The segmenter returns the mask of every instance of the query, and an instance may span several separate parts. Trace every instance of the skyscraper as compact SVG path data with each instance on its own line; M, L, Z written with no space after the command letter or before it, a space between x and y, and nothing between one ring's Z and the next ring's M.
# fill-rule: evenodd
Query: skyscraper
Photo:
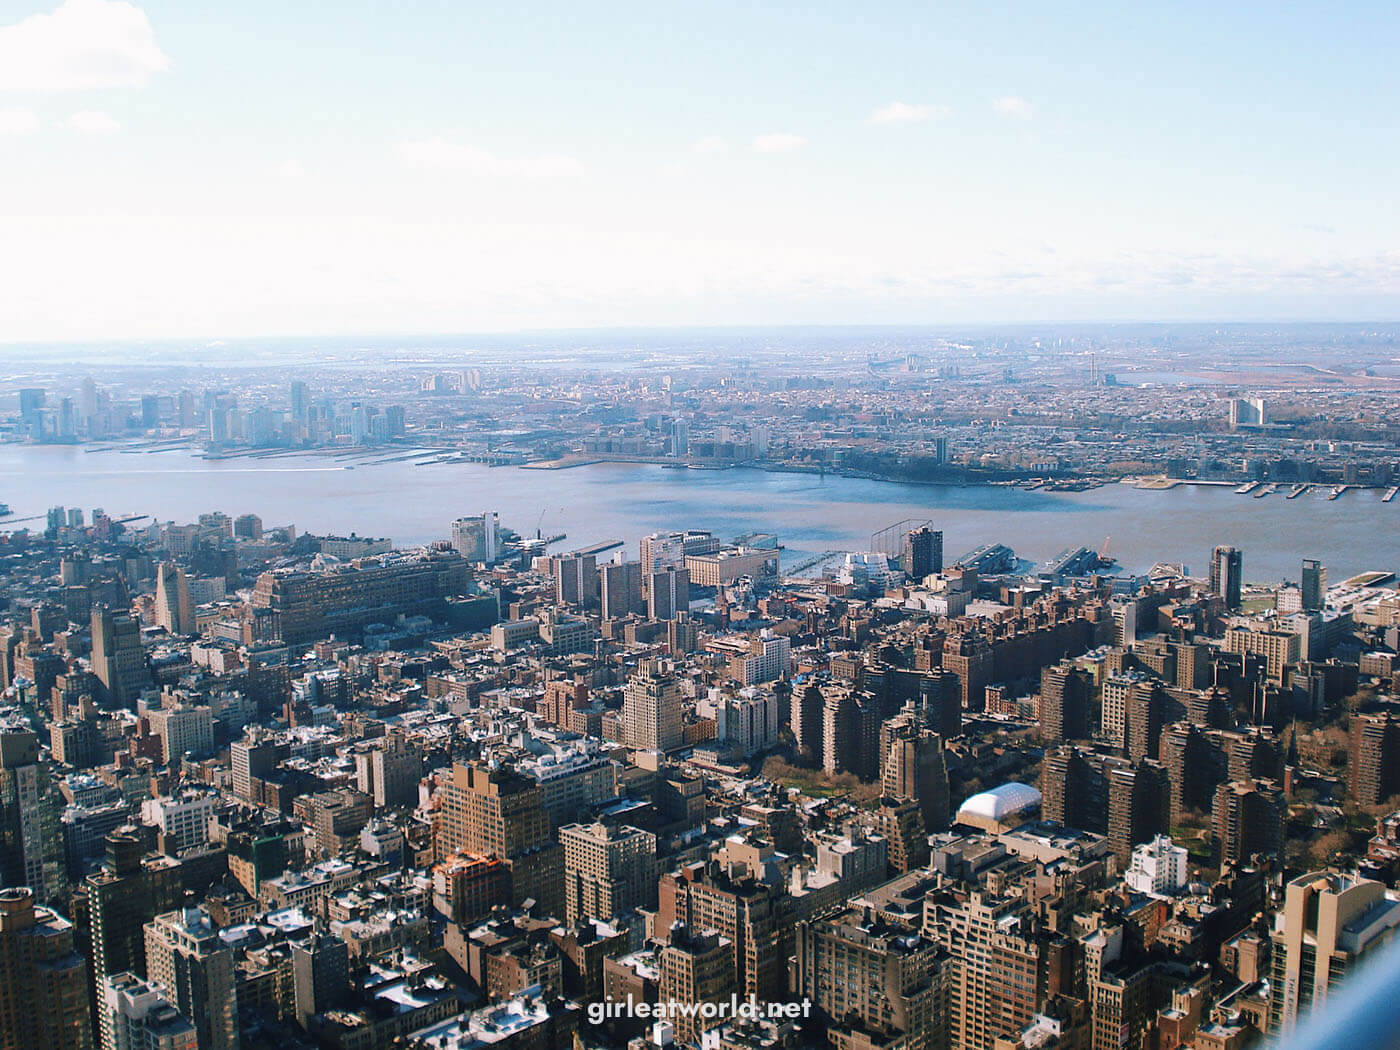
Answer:
M155 598L156 621L172 635L183 636L193 634L196 629L194 611L185 571L171 562L162 562L158 568Z
M57 901L64 891L64 849L59 820L64 804L47 762L40 758L38 737L29 730L0 730L0 885L31 887L38 901L45 903Z
M550 834L550 818L541 801L541 789L535 781L511 769L496 768L480 763L454 765L452 780L445 786L437 852L440 858L464 852L483 857L497 857L506 862L510 870L512 900L517 905L529 898L537 902L547 915L563 913L563 850Z
M308 403L308 386L306 382L299 380L294 380L290 385L290 409L292 420L298 424L302 424L305 422Z
M1242 553L1238 548L1222 545L1214 548L1211 555L1209 582L1209 590L1223 599L1227 609L1236 610L1240 608L1242 587Z
M142 645L139 622L127 612L120 612L98 604L93 608L91 622L92 645L91 660L92 670L102 684L103 698L110 706L133 708L142 688L150 685L150 675Z
M236 1050L239 1040L234 953L221 940L208 915L198 909L187 908L156 916L145 928L147 978L162 989L175 1007L196 1026L199 1050Z
M1313 559L1304 559L1302 564L1301 581L1301 599L1302 607L1305 612L1319 612L1324 608L1327 588L1327 569L1320 561Z
M93 978L98 984L100 999L102 979L125 973L144 974L146 970L144 927L156 914L173 908L183 890L179 877L179 865L173 862L149 868L142 862L143 848L141 840L134 829L127 827L110 832L106 838L106 854L101 871L88 876L80 892L86 899L86 912Z
M93 1050L89 1001L88 971L85 960L75 949L73 924L48 908L36 907L33 892L27 887L0 890L0 989L0 1050Z

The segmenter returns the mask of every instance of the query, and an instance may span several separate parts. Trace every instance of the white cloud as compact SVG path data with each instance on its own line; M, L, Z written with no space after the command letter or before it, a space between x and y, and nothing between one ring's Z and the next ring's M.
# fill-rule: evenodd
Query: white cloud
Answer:
M68 119L69 127L81 133L103 135L112 134L120 130L121 124L108 114L101 111L86 110L73 113Z
M729 147L728 143L724 138L717 136L709 136L700 139L693 143L691 147L692 152L703 154L714 154L726 152Z
M26 134L37 130L39 126L39 119L33 111L22 108L0 109L0 134Z
M452 142L440 136L431 138L400 143L397 148L400 158L413 166L431 170L442 170L471 175L534 178L547 178L576 175L584 169L576 158L563 155L542 155L518 157L504 157L484 149Z
M788 133L772 133L755 136L751 147L757 152L764 153L772 153L789 152L801 149L807 144L807 139L799 135Z
M947 106L927 104L910 104L896 101L874 110L869 117L869 122L877 124L895 124L918 123L946 116L949 111Z
M994 100L993 107L996 111L1004 115L1016 117L1023 119L1028 119L1033 115L1034 109L1033 105L1025 99L1017 96L1005 96Z
M143 85L154 74L169 68L169 59L160 48L145 13L136 5L118 0L65 0L51 13L40 13L0 28L0 91L57 92Z

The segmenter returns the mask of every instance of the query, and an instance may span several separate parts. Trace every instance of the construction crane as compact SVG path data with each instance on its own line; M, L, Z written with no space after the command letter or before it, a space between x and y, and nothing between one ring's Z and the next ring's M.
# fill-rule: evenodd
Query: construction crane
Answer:
M1097 553L1098 568L1107 568L1116 564L1116 563L1110 552L1111 535L1105 537L1104 543Z

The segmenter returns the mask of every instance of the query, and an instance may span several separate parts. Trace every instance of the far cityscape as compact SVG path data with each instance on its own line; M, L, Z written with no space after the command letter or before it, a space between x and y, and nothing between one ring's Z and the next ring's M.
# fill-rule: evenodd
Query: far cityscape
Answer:
M1121 1050L1241 1050L1284 1038L1400 931L1400 499L1400 327L1380 325L1133 326L990 329L615 332L287 347L276 342L140 347L97 366L81 348L25 348L0 361L0 1050Z

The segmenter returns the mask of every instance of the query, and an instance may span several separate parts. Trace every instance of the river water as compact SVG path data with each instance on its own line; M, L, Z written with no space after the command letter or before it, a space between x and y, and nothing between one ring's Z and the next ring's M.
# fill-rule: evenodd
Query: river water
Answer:
M748 532L774 533L785 546L784 564L791 566L825 550L868 550L870 534L904 518L929 519L944 532L948 559L983 543L998 542L1037 562L1067 547L1108 545L1125 571L1142 572L1158 561L1179 562L1202 574L1212 545L1226 543L1242 548L1247 581L1297 580L1302 557L1321 558L1334 581L1367 569L1400 570L1400 498L1385 505L1378 491L1353 490L1330 502L1323 487L1290 501L1281 492L1258 500L1229 488L1186 486L1155 492L1116 484L1081 493L1052 493L995 487L945 487L753 470L668 470L655 465L603 464L548 471L458 463L417 466L410 462L365 462L395 454L343 460L319 455L204 460L183 449L151 453L110 450L86 452L82 447L2 445L0 449L0 497L23 519L60 504L185 522L209 510L259 514L266 525L296 524L298 531L387 536L402 546L446 538L453 518L496 509L503 524L522 532L568 533L562 549L621 538L635 557L639 536L658 529L706 528L727 539ZM42 517L27 526L43 529Z

